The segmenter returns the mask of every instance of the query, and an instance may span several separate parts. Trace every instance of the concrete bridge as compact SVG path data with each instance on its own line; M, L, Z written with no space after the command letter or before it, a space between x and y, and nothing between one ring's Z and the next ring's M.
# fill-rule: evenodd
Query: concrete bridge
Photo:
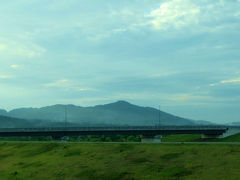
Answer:
M116 127L117 126L113 127L55 127L33 128L0 128L0 136L51 136L56 138L60 138L64 136L90 135L142 135L142 142L154 141L158 142L162 137L158 135L173 134L202 134L202 138L213 138L220 137L227 133L229 128L225 126L122 126Z

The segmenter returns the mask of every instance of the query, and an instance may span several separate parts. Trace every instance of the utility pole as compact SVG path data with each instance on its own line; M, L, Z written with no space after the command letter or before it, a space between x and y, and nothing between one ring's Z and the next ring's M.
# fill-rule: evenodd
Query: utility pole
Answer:
M67 105L65 105L64 108L65 112L64 125L65 130L66 132L67 124ZM69 139L69 138L64 131L63 136L62 138L61 136L61 141L68 141Z
M158 119L159 121L158 126L162 125L161 124L161 117L160 104L159 107L159 114Z
M66 129L67 123L67 105L65 105L65 120L64 125Z

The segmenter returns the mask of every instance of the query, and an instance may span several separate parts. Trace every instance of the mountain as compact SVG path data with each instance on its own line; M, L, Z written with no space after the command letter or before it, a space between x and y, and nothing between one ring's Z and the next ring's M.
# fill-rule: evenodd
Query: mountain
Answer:
M7 111L3 109L0 109L0 115L4 116L7 115Z
M196 120L195 123L199 125L218 125L216 123L208 122L210 121L200 120Z
M240 122L231 122L233 123L229 123L228 125L235 126L240 126Z
M67 127L71 127L78 126L78 124L71 123L67 122L65 125L65 122L51 122L43 120L28 120L17 118L10 117L6 116L1 116L0 114L0 128L22 128L39 127L64 127L66 125Z
M67 118L67 122L72 125L96 126L113 125L129 125L133 126L148 125L155 125L159 124L159 115L160 117L160 124L165 125L196 125L195 121L175 116L159 110L149 107L143 107L131 104L125 101L116 101L118 102L103 105L99 105L92 107L84 107L72 105L58 105L48 106L40 108L25 108L15 109L9 112L7 112L7 116L15 118L25 119L39 125L43 126L47 124L57 124L65 122L65 114Z
M0 115L0 127L3 128L17 128L28 127L32 127L33 125L32 123L26 120L22 119L9 117Z

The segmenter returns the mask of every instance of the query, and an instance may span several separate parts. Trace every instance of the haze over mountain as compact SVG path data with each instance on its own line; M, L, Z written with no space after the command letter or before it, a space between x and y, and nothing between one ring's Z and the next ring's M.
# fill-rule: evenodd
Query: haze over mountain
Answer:
M34 126L34 124L27 120L16 118L9 117L0 115L0 128L17 128L30 127Z
M154 108L148 107L143 107L131 104L125 101L116 101L118 102L103 105L99 105L92 107L84 107L72 105L58 105L48 106L40 108L21 108L12 110L8 112L4 110L0 110L0 115L4 116L3 121L1 116L0 119L1 124L6 121L6 116L13 118L20 118L18 119L8 119L12 122L18 122L15 127L30 126L64 126L66 116L67 120L68 126L77 126L81 125L88 126L121 125L130 125L134 126L151 125L155 125L159 124L159 119L161 125L187 125L210 124L207 122L195 121L175 116L165 112L160 111ZM11 123L10 127L14 126ZM26 124L27 121L30 124Z

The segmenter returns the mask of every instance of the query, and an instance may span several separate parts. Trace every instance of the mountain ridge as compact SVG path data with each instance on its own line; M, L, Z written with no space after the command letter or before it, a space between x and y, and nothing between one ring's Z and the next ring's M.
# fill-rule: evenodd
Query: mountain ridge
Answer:
M161 124L162 125L193 125L200 124L195 121L190 119L179 117L156 109L151 107L144 107L132 104L126 101L121 100L116 102L100 105L86 107L78 106L70 104L67 105L59 104L37 108L20 108L9 111L0 110L0 115L9 116L7 117L23 119L32 122L41 121L41 124L48 123L52 124L57 123L61 123L65 121L65 115L68 123L78 125L94 126L95 125L120 125L141 126L145 125L149 126Z

